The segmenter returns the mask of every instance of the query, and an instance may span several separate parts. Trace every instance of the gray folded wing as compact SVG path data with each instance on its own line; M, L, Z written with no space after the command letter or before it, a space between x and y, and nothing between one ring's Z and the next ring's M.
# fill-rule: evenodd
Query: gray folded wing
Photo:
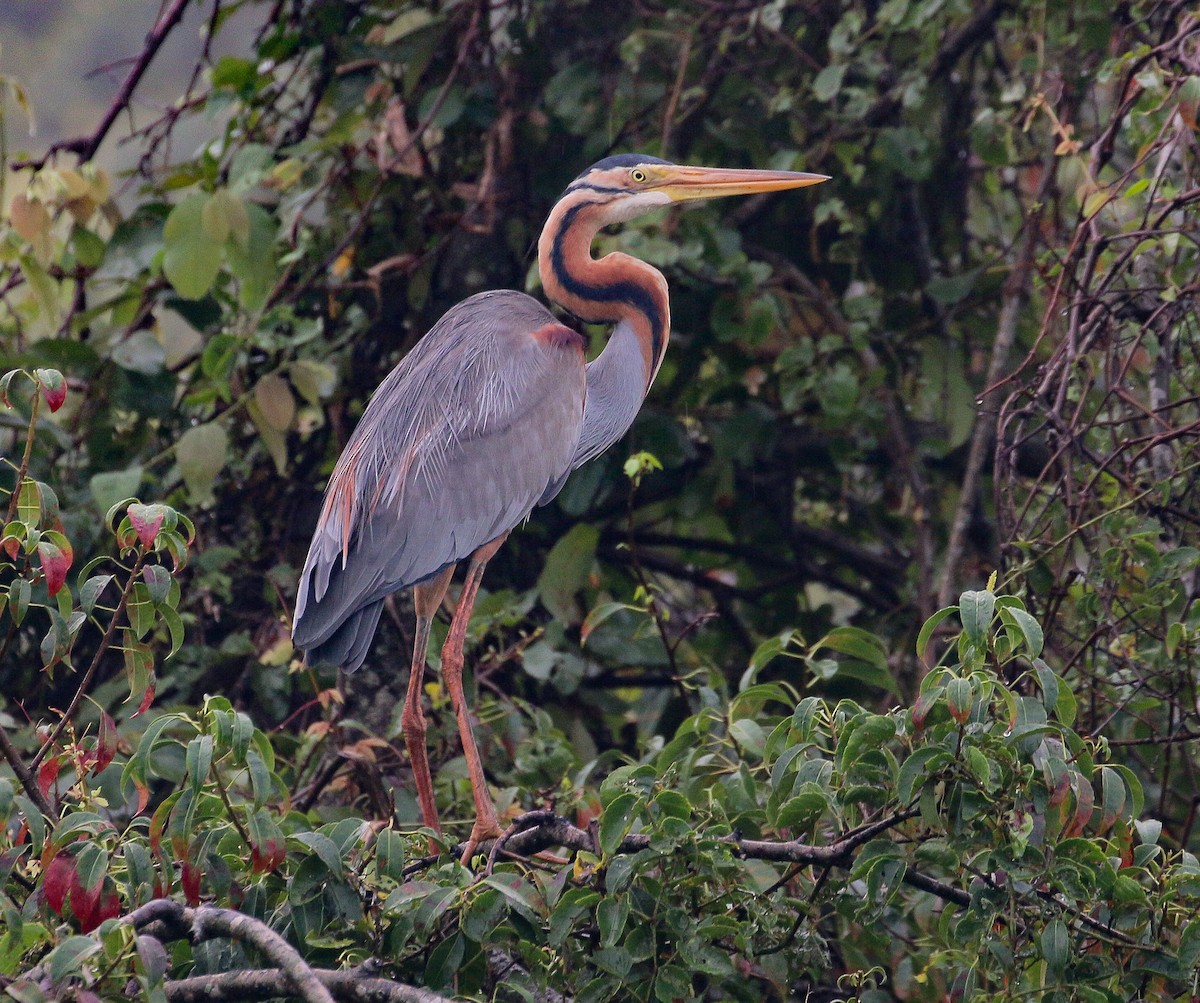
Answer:
M586 391L582 352L574 341L532 336L556 322L544 306L518 292L495 292L474 296L450 310L381 384L332 475L321 517L301 576L292 639L313 660L330 660L351 669L361 664L375 630L383 597L428 578L516 526L534 507L555 495L569 472L579 436Z

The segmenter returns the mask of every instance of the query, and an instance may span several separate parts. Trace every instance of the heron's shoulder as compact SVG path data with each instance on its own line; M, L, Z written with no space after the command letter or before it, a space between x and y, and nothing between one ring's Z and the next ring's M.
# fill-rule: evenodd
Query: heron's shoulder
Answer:
M464 324L484 324L491 326L522 329L530 331L556 319L548 308L533 297L519 291L504 289L477 293L461 301L448 311L439 323L457 326Z
M476 294L462 301L445 314L438 326L445 330L438 334L469 347L467 361L499 367L505 362L513 362L527 349L582 353L586 348L586 338L561 322L541 303L532 297L514 290L495 290Z

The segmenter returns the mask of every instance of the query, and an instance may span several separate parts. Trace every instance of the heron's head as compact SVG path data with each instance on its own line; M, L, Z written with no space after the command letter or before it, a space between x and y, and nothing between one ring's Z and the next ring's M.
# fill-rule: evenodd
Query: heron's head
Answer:
M585 191L588 201L604 205L603 220L604 224L622 222L658 207L682 201L777 191L813 185L829 179L825 175L786 171L710 168L679 165L647 155L623 154L603 159L582 172L567 188L563 196Z

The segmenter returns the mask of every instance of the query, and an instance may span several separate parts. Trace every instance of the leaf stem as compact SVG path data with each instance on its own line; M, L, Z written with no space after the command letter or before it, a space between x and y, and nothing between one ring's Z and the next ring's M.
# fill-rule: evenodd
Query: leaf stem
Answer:
M38 412L42 394L42 385L40 380L34 375L33 380L35 387L31 405L30 417L22 460L17 470L14 489L10 496L5 522L11 522L17 512L21 490L21 486L27 474L32 453L33 444L35 437Z

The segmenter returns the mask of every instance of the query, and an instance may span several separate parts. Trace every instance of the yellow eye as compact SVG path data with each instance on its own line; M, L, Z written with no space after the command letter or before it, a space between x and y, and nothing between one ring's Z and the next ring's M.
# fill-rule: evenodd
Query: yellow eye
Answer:
M631 173L632 180L637 183L644 183L647 179L646 173L640 169L634 169Z

